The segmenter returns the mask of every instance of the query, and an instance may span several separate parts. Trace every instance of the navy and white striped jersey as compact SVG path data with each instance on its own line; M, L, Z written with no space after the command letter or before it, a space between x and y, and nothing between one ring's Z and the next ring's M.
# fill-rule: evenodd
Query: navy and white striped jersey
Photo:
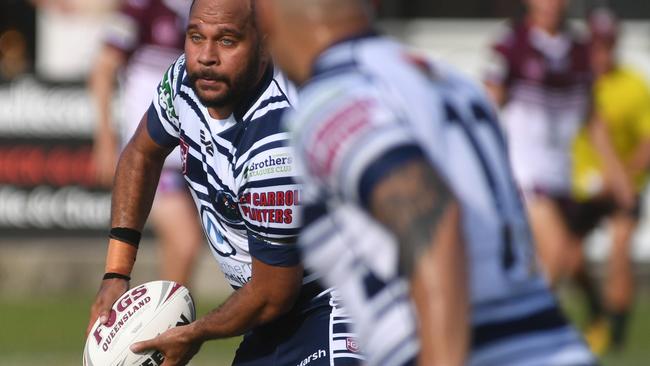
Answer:
M536 266L531 236L522 202L511 174L505 142L488 99L481 88L450 68L419 57L391 40L373 35L341 42L325 51L315 63L312 79L300 91L300 107L287 117L297 160L306 173L306 228L300 240L308 267L322 275L327 285L336 286L357 327L356 331L370 365L408 365L418 351L415 316L409 300L407 282L399 273L395 238L368 215L369 196L378 182L396 167L415 158L427 159L454 191L461 205L463 235L467 247L472 311L473 339L469 365L591 365L594 359L573 328L567 324Z
M294 243L299 229L301 216L298 212L301 196L299 187L295 181L296 172L293 155L286 145L288 134L280 129L281 114L292 106L292 90L284 78L269 67L258 89L228 120L215 120L210 116L206 107L199 101L190 84L185 66L185 57L181 56L166 73L156 91L154 101L149 109L147 125L149 134L161 146L180 146L183 173L194 199L211 250L230 284L236 288L241 287L250 280L252 257L270 265L291 266L300 263L299 254Z

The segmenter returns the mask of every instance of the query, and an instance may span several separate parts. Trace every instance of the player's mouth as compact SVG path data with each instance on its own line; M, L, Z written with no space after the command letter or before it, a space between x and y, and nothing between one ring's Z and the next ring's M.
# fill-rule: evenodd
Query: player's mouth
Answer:
M226 82L222 80L203 78L198 78L197 81L198 86L203 89L206 88L208 89L213 88L220 86L222 86L226 84Z

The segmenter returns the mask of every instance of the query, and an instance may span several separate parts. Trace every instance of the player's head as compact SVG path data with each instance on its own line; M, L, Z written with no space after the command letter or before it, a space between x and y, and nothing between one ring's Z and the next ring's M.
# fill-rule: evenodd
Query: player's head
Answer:
M254 85L260 77L267 62L255 16L255 3L251 0L195 0L192 4L185 42L186 66L192 86L202 103L209 107L217 107L230 106L240 100Z
M538 22L549 28L558 28L566 14L569 2L569 0L524 0L527 10L528 15Z
M268 42L275 61L287 74L294 82L303 83L309 76L312 64L318 54L326 48L337 41L368 30L371 26L371 12L368 0L256 0L258 5L258 14L263 31L268 37Z
M587 21L591 36L591 55L592 67L597 74L605 73L615 66L616 62L616 46L620 31L619 23L618 19L614 13L608 9L604 8L597 8L590 13Z

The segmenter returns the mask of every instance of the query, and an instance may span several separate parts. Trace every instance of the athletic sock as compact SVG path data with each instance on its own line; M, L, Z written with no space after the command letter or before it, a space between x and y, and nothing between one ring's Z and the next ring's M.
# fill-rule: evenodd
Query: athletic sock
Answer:
M612 347L615 350L621 350L624 345L625 340L627 331L627 327L629 318L629 310L624 310L610 313L610 323Z

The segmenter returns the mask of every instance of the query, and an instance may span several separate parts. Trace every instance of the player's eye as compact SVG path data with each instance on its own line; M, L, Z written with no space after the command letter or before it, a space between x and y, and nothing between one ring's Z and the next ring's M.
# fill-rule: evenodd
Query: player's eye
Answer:
M220 41L222 45L227 46L225 47L230 47L235 45L236 41L232 39L226 38L222 38Z
M201 41L202 39L202 37L200 35L196 34L191 34L189 37L192 42L197 43Z

